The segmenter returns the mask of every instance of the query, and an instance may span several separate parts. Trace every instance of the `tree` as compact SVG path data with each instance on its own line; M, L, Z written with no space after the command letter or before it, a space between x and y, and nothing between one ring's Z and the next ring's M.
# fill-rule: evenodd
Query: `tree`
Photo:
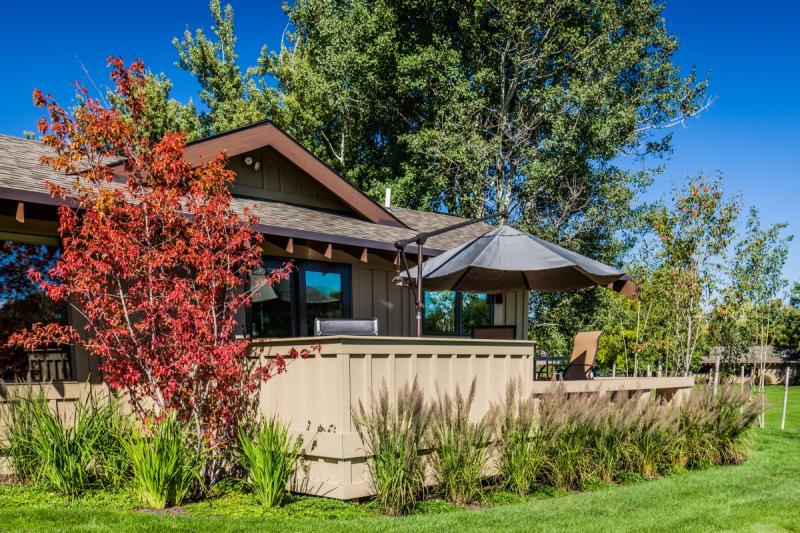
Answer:
M787 227L785 223L774 224L765 228L761 225L758 209L751 208L746 224L745 234L735 247L734 259L731 265L731 278L736 292L747 306L743 308L749 311L751 323L754 329L753 336L760 348L760 382L762 410L764 406L764 379L767 351L773 334L774 316L773 301L786 283L782 276L782 272L788 253L788 242L792 237L784 237L781 232ZM763 428L763 411L759 422Z
M232 9L211 0L214 39L201 30L174 41L180 56L179 66L196 76L209 112L204 118L211 134L261 118L271 118L356 185L377 197L387 185L394 187L396 200L407 207L442 209L464 216L479 216L489 209L514 207L514 222L580 251L613 260L618 256L617 230L629 216L636 192L648 182L652 171L630 172L614 163L621 155L656 156L669 152L671 136L663 130L690 117L709 104L704 95L706 84L691 73L684 77L671 62L678 41L666 31L659 4L650 0L589 4L575 0L475 2L437 0L422 7L414 0L387 3L370 0L300 0L286 7L291 27L279 51L263 50L258 65L242 70L237 63Z
M187 28L181 40L174 38L173 43L179 55L177 66L194 75L200 84L200 99L207 109L199 114L201 137L230 130L268 118L274 118L278 110L275 91L259 77L260 69L256 67L248 68L243 73L238 63L232 6L228 5L223 9L218 0L211 0L210 7L213 20L212 32L217 40L210 39L201 28L193 35Z
M264 47L257 65L242 70L237 64L233 10L212 0L213 35L199 30L174 41L180 56L179 65L197 78L209 113L202 115L206 135L261 119L272 119L343 176L376 198L389 186L398 205L473 217L502 207L512 208L511 223L542 237L606 262L616 263L631 244L637 197L660 169L651 163L671 150L670 127L691 118L711 103L705 94L707 83L691 72L684 76L672 61L678 40L667 32L660 3L653 0L589 3L576 0L476 1L451 0L382 2L374 0L299 0L286 6L290 22L279 51ZM532 299L531 315L542 317L593 315L602 303L594 290L574 295L543 296ZM644 163L638 172L618 163L625 157ZM567 330L553 333L562 337L573 333Z
M184 106L170 96L172 84L163 73L158 75L148 72L142 78L142 82L133 88L139 95L144 103L143 107L144 119L140 125L143 134L152 142L157 142L168 132L182 132L189 141L195 140L202 137L203 129L201 119L191 99ZM111 106L124 114L131 112L126 108L125 101L112 90L108 94L108 100Z
M777 314L778 318L775 320L773 341L775 345L796 350L800 349L800 283L795 282L790 289L788 299L788 305L781 303L779 312Z
M689 179L685 190L676 190L673 197L673 209L662 206L654 212L653 225L662 243L660 255L662 260L660 291L659 297L669 303L672 314L671 326L682 351L682 369L686 374L690 371L703 328L705 311L710 307L711 299L718 288L724 265L723 260L735 232L735 223L740 209L738 199L724 200L721 178L711 179L705 176ZM676 352L675 361L677 365L681 357Z
M795 350L800 350L800 308L794 305L785 305L781 304L777 314L773 329L773 344L780 347Z
M70 113L40 91L34 91L34 102L48 114L39 123L43 143L53 151L41 162L75 177L69 188L47 183L51 194L63 200L59 212L59 233L63 244L60 256L48 271L34 270L29 276L53 301L68 303L85 318L86 330L81 333L69 325L36 323L31 329L14 333L12 341L29 349L43 344L75 342L100 361L104 380L112 390L125 392L139 417L173 411L194 428L198 445L220 452L235 439L238 420L244 413L257 384L286 368L282 356L265 366L255 367L246 359L247 341L234 338L237 312L250 300L249 281L251 270L261 266L260 235L253 230L254 216L232 210L229 188L234 176L222 154L194 168L183 159L185 140L183 133L168 133L158 140L152 140L144 66L138 61L127 66L118 58L109 62L118 107L106 108L80 88L78 106ZM271 284L288 276L288 265L266 276ZM212 462L206 474L213 480L220 461ZM308 355L292 350L286 357ZM107 166L113 161L124 161L116 167Z

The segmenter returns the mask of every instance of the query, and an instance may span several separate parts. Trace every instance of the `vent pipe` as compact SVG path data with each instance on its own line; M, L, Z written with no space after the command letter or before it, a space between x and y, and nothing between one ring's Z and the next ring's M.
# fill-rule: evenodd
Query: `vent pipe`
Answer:
M391 188L386 188L385 195L385 202L384 206L387 208L391 208Z

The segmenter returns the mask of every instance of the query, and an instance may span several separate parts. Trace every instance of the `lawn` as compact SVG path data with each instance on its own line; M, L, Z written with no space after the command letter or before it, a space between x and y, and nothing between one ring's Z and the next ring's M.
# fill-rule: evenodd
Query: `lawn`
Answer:
M419 513L405 518L380 517L373 506L313 498L298 498L283 508L264 514L248 495L235 492L164 514L153 514L137 510L133 499L127 494L93 493L71 502L55 495L19 487L0 487L0 530L78 530L113 529L117 531L150 531L157 529L230 531L235 530L347 531L358 529L374 531L467 530L525 531L540 530L620 531L731 530L800 530L800 387L791 388L786 432L779 431L783 387L769 387L768 392L769 409L765 429L755 432L750 460L739 466L713 468L651 481L641 481L622 486L608 486L581 493L535 496L525 500L502 494L494 495L484 508L471 510L457 509L440 502L426 502Z

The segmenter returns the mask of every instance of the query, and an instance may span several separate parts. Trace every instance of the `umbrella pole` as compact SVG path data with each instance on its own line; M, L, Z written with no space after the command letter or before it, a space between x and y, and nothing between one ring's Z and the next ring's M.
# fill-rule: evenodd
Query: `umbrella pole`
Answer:
M470 220L455 224L428 232L422 232L411 238L400 240L395 243L395 247L398 251L398 274L400 270L400 256L405 257L405 249L409 244L416 243L418 248L417 261L416 307L416 323L417 337L422 337L422 318L424 302L423 300L422 281L423 246L429 237L441 234L450 231L474 224L487 221L494 218L501 217L506 220L508 216L508 210L504 210L488 215L478 219Z
M423 277L422 273L423 251L422 245L418 245L417 270L417 304L416 315L417 337L422 337L422 323L423 317L422 317L424 302L423 298L422 281Z

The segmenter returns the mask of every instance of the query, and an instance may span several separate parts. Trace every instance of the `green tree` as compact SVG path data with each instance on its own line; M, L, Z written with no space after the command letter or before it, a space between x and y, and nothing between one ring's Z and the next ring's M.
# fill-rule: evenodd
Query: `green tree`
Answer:
M788 254L788 243L793 237L781 234L787 226L784 222L763 227L757 209L751 208L746 224L745 233L735 247L734 259L731 265L732 284L746 306L753 331L753 337L760 348L760 376L759 385L763 409L764 400L764 379L767 349L772 340L775 317L773 302L786 283L782 275L783 268ZM760 420L762 428L764 422L762 413Z
M238 63L233 9L231 5L221 6L219 0L211 0L210 6L213 22L211 30L214 37L210 37L200 28L193 35L187 28L182 39L173 39L179 58L175 65L195 76L200 86L200 99L206 109L199 113L202 136L212 135L269 118L275 118L278 104L275 91L260 74L263 69L256 66L242 70Z
M700 176L687 181L686 190L675 190L671 210L662 205L654 212L653 225L662 243L660 254L662 279L658 286L658 297L668 304L671 311L665 319L673 330L674 338L678 340L678 350L670 355L674 366L680 366L685 373L689 372L705 332L705 313L712 303L712 299L720 287L720 280L725 268L724 259L735 233L735 225L740 208L738 199L724 200L721 176L714 179Z
M157 74L149 72L143 76L141 85L137 86L134 90L140 92L146 106L141 124L144 133L151 142L158 142L168 132L184 132L190 141L202 137L203 129L198 112L191 99L185 106L169 96L173 86L163 73ZM109 91L107 96L112 107L126 115L131 114L123 99L113 91Z
M788 305L782 305L776 321L775 320L773 343L778 346L795 349L796 350L800 349L800 283L795 282L789 292Z
M499 207L514 207L514 223L579 250L613 261L619 254L618 230L630 216L636 192L649 182L653 169L632 173L615 164L620 156L652 157L669 152L671 136L665 129L698 113L708 102L704 95L706 84L691 73L683 77L672 61L678 41L667 32L660 3L649 0L589 3L577 0L527 1L399 0L299 0L286 7L291 24L279 51L263 50L258 64L242 71L237 62L232 9L212 0L213 37L200 30L175 40L182 68L195 75L201 87L201 99L209 110L202 118L209 134L264 118L273 119L352 182L378 197L386 186L394 187L396 201L409 207L440 209L471 217Z
M629 233L635 224L637 196L659 169L657 159L672 150L669 128L697 114L709 104L705 82L691 71L684 76L673 62L678 40L667 32L660 1L650 0L587 3L581 0L393 0L297 0L285 8L291 24L278 51L264 48L257 64L243 70L238 64L232 9L212 0L213 31L198 30L174 41L180 56L178 65L197 77L206 111L201 118L206 135L269 117L353 183L378 198L390 186L399 205L476 217L501 207L512 209L512 224L605 262L617 262L631 243ZM551 333L564 339L591 320L604 301L596 290L572 295L540 295L532 299L531 313L539 319L565 324ZM642 163L638 172L618 163L624 158Z

